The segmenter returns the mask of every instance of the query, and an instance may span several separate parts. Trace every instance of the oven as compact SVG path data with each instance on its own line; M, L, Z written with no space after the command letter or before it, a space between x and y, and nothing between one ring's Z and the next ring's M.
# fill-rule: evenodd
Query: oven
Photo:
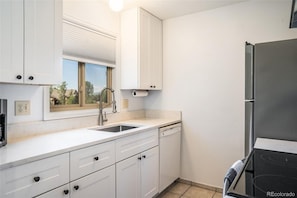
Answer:
M297 142L268 139L260 139L264 146L256 146L250 154L240 173L236 177L229 189L226 197L255 198L280 197L297 197Z

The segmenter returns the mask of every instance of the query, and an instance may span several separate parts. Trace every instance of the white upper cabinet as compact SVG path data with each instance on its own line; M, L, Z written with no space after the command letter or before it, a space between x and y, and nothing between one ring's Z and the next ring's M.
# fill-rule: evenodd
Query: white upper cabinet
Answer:
M121 74L122 79L121 86L122 89L134 89L157 90L162 90L162 21L141 8L135 8L124 12L123 12L121 16Z
M0 38L0 82L13 83L40 84L57 84L62 78L62 0L16 0L12 1L8 0L4 0L0 2L0 21L1 25Z

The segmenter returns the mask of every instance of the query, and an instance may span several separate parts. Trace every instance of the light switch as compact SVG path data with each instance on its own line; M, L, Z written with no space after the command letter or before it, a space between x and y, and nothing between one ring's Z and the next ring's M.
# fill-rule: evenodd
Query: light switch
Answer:
M16 116L21 115L30 115L30 101L15 101L15 114Z

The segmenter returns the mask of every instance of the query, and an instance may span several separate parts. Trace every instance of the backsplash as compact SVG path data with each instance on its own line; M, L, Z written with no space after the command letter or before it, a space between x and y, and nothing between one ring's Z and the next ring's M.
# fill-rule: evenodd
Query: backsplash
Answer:
M74 118L53 120L43 121L39 121L16 123L8 124L8 143L19 141L33 136L44 135L44 134L75 129L87 127L98 126L98 116L87 116L85 117L80 117ZM170 111L148 110L138 110L134 111L121 112L113 114L107 114L108 121L104 124L107 124L129 120L145 118L153 119L156 118L173 118L181 120L181 112L177 111Z

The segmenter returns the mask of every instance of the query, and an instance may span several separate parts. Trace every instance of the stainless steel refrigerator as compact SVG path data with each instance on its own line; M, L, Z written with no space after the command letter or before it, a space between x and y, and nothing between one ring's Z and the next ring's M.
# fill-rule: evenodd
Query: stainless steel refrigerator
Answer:
M256 44L254 45L246 43L246 52L245 89L245 155L247 156L254 144L257 137L297 141L297 39L291 39L293 40L288 40Z

